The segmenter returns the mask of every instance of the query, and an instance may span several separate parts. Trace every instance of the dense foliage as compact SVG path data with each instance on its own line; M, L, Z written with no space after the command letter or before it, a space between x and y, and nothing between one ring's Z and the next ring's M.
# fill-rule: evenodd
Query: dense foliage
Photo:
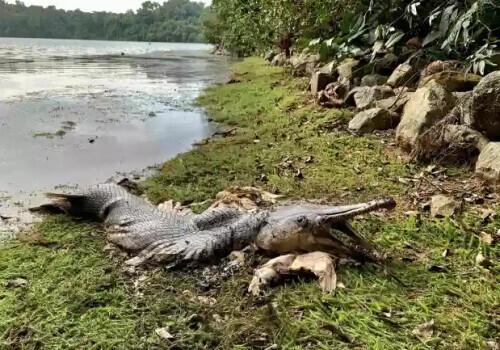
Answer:
M4 0L0 0L0 36L23 37L93 39L177 42L201 42L200 17L204 9L204 4L187 0L170 0L161 4L149 1L144 2L136 12L130 11L124 14L118 14L103 12L66 11L50 6L46 8L38 6L25 6L21 1L14 4L8 4Z
M500 23L500 3L496 0L427 0L284 0L214 0L209 13L204 18L204 29L207 40L239 55L243 55L266 50L278 45L284 37L290 37L298 47L309 44L333 56L349 55L368 48L375 54L380 51L403 43L416 36L425 50L431 55L459 58L467 58L480 69L490 63L487 58L492 55L498 42Z

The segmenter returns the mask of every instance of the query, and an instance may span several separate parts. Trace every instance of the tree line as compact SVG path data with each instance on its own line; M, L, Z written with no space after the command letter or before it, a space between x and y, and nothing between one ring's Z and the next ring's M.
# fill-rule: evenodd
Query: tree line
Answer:
M161 42L200 42L204 41L201 29L200 18L205 10L203 3L186 0L169 0L161 4L149 1L144 2L140 9L120 14L105 12L84 12L79 10L67 11L53 7L27 6L18 0L15 4L9 4L4 0L0 0L0 36L11 37L53 38L76 39L121 40Z
M500 0L244 0L213 0L210 10L204 17L204 32L208 41L237 55L249 55L280 47L288 51L290 44L299 49L306 47L318 52L323 56L340 58L369 50L375 55L384 50L391 49L396 51L408 41L413 38L422 49L422 53L438 59L451 58L467 60L470 64L480 68L494 63L490 60L498 54L500 27Z

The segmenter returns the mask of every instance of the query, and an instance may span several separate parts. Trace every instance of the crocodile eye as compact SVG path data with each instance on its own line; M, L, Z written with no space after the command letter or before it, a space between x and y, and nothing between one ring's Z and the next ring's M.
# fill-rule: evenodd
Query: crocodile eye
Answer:
M307 222L307 218L304 216L299 216L298 218L297 216L296 222L301 226L305 226Z

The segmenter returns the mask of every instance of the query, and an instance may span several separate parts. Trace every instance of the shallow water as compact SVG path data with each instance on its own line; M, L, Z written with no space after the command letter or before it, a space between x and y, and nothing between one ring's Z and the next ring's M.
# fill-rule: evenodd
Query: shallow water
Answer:
M162 162L189 149L194 142L210 135L211 128L202 110L193 107L193 101L207 86L227 79L226 60L208 53L209 46L200 44L151 43L0 38L0 216L11 216L18 208L17 202L22 202L22 206L31 205L37 193L61 186L86 185L104 181L119 172L137 171Z

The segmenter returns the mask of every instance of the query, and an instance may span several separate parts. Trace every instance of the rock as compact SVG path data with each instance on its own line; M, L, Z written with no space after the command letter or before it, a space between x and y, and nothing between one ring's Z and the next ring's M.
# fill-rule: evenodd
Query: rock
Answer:
M314 72L320 61L320 56L316 54L310 54L307 52L302 52L301 54L290 57L290 63L292 67L294 76L303 76L306 74L311 74Z
M442 138L450 143L456 143L464 146L465 150L466 149L465 145L469 145L477 150L481 151L489 144L489 140L477 131L472 129L465 125L449 124L444 127Z
M387 53L384 57L381 58L376 60L373 67L375 72L376 73L384 75L389 74L398 66L399 58L395 54L391 53Z
M28 281L26 279L22 278L15 278L17 279L8 280L5 285L6 288L24 288L28 285Z
M430 321L419 325L412 330L412 335L426 340L431 339L434 333L435 324L434 320L430 320Z
M419 82L419 87L423 87L431 81L433 80L442 85L448 92L462 91L462 92L471 90L481 81L481 77L475 74L470 73L466 73L455 71L443 71L425 77Z
M458 61L444 61L438 60L430 63L422 70L421 77L422 79L429 76L440 72L447 71L457 71L460 66L461 63Z
M488 180L496 182L500 182L500 142L489 142L483 149L480 154L477 161L476 166L476 173L482 177Z
M285 53L279 53L272 59L271 64L273 66L284 66L288 61L288 59Z
M361 112L355 115L355 116L350 122L348 128L353 132L358 134L369 133L375 130L385 130L389 129L393 127L397 124L397 117L394 116L387 110L379 108L373 108Z
M419 136L438 121L442 119L453 107L454 99L452 95L436 82L433 81L424 87L417 90L411 97L405 106L401 120L396 131L396 138L398 143L405 148L412 148L415 144Z
M385 84L388 78L385 76L378 74L370 74L363 76L361 80L361 86L370 86L368 87L374 86L381 85Z
M269 62L272 62L273 58L276 56L276 52L274 50L270 50L266 52L264 56L264 59Z
M388 79L387 84L392 87L398 87L412 83L416 78L417 74L411 65L407 63L403 63L396 68L392 73Z
M171 340L175 338L173 335L169 333L169 327L162 327L164 328L159 328L155 329L155 333L161 338L165 340Z
M325 107L334 108L342 107L344 105L346 97L349 91L349 83L340 83L338 81L327 85L324 91L321 92L318 97L317 102L321 105Z
M234 251L230 253L229 257L228 257L230 261L236 265L238 265L242 266L245 264L246 260L246 254L242 251Z
M314 72L312 76L310 83L310 90L312 94L317 95L317 93L325 89L327 85L333 82L334 80L332 76L321 72Z
M473 92L470 107L470 117L469 124L472 128L481 132L491 140L494 141L500 141L500 71L495 71L484 77L474 89Z
M390 87L386 86L375 86L371 87L358 87L352 90L355 106L359 109L365 109L370 107L374 105L376 101L389 97L394 96L394 92Z
M404 107L409 100L413 94L413 92L405 92L400 94L376 101L374 106L384 109L386 109L393 113L398 113L398 114L402 112Z
M332 61L323 66L319 69L319 72L326 74L335 78L337 77L337 63L336 61Z
M431 198L431 215L436 218L440 218L449 217L453 216L458 208L457 202L453 199L449 197L442 195L436 195Z
M352 58L347 58L342 61L337 67L338 79L340 82L349 81L351 80L353 76L353 72L354 68L358 66L360 62L360 61L356 60Z
M405 44L408 48L414 50L419 50L421 47L422 49L422 42L420 38L418 37L413 37L409 39Z

